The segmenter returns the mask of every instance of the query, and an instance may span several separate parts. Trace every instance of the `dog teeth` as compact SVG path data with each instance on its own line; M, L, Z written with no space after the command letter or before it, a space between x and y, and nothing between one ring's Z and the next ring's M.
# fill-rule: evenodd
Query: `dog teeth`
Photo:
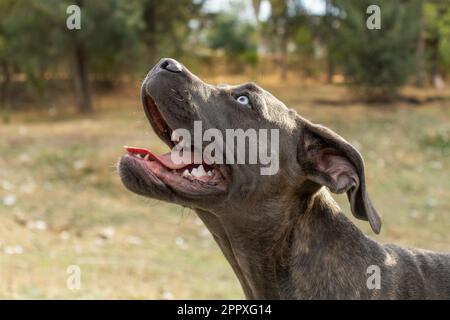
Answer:
M182 174L183 177L191 176L191 174L188 169L187 170L186 168Z
M197 173L199 176L203 176L207 175L206 171L204 169L203 165L200 165L197 169Z
M213 176L213 172L211 171L205 171L205 169L202 164L196 168L193 168L190 173L188 169L185 169L182 174L183 178L184 177L192 176L197 178L207 176Z
M144 158L145 160L149 160L149 154L146 154Z
M198 166L200 167L194 168L193 168L191 172L192 176L197 177L202 177L207 175L207 173L204 168L203 165Z

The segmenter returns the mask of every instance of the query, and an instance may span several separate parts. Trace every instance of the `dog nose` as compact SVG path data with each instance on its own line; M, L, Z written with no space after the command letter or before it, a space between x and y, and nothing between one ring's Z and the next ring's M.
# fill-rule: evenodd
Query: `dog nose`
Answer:
M173 59L165 59L161 64L160 66L161 68L174 73L179 73L182 71L182 67L180 63Z

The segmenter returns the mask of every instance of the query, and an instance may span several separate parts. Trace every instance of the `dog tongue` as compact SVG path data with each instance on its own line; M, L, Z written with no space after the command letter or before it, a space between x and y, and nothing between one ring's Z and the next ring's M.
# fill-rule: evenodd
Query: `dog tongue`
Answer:
M180 169L185 167L190 164L181 163L179 164L174 163L171 158L171 152L161 155L157 155L148 150L149 149L125 146L124 148L130 153L143 155L144 156L149 155L149 159L152 159L157 161L166 167L173 170Z

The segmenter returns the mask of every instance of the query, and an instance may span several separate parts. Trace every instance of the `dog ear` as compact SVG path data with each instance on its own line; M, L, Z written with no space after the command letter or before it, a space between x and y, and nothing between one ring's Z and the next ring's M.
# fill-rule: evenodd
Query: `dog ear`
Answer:
M363 220L368 220L373 231L378 234L381 228L381 220L370 200L366 190L363 159L358 151L340 136L327 128L320 125L313 124L305 120L302 125L302 137L298 152L298 159L304 173L309 180L329 188L331 192L339 194L345 192L347 193L353 215L357 218Z

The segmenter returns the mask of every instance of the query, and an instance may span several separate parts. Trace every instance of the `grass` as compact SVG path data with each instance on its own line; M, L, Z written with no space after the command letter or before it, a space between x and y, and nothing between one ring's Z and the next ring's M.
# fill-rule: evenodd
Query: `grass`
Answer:
M139 197L126 191L115 172L115 163L122 153L121 145L149 146L161 152L167 149L151 131L141 111L137 83L133 90L96 98L97 113L91 116L78 116L65 109L50 112L16 112L8 115L8 122L0 125L0 298L135 298L140 299L169 298L244 298L240 287L228 264L208 232L191 211L177 206ZM390 242L442 251L450 251L450 181L449 177L450 167L450 99L439 99L419 106L402 103L389 105L366 105L353 101L345 104L348 94L344 88L297 83L281 84L266 79L262 84L292 108L310 120L327 125L355 145L365 157L368 186L371 197L383 220L383 231L378 237L372 234L367 223L353 220L363 231L382 242ZM81 290L67 289L67 267L77 264L81 269ZM345 197L339 195L338 200L345 212L350 216ZM428 92L407 89L409 93L424 95Z

